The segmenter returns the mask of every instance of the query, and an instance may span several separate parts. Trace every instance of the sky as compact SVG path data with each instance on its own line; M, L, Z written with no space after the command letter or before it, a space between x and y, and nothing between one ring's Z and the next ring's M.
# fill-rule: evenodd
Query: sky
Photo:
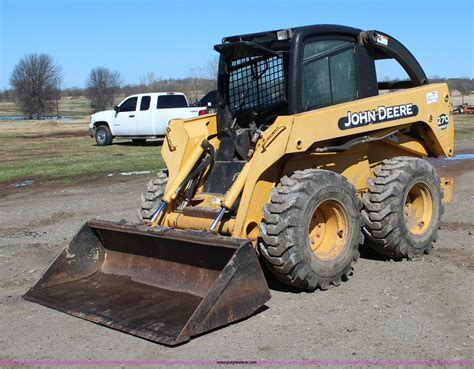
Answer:
M63 87L84 86L91 68L103 66L120 72L124 83L136 84L146 72L154 72L159 78L185 78L193 67L205 67L217 54L212 48L225 36L317 24L340 24L368 30L380 30L398 39L415 55L428 76L459 77L463 76L474 78L474 0L427 1L423 0L399 1L330 0L260 0L219 1L141 0L0 0L0 89L9 87L9 76L16 63L27 53L47 53L62 67ZM402 73L396 66L386 65L380 73L400 79Z

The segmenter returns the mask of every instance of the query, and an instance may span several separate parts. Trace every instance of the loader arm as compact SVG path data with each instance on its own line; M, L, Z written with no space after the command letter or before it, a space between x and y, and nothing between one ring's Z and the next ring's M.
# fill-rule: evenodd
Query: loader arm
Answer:
M443 155L448 157L452 156L454 148L454 125L439 121L440 117L445 116L452 121L451 104L447 84L430 84L393 93L367 98L314 111L295 115L292 129L287 150L288 153L302 152L308 149L317 142L362 134L369 134L380 129L394 128L408 124L416 124L425 138L425 141L421 137L417 140L425 142L429 152L429 156L437 157ZM352 122L347 122L348 116L352 117ZM394 107L397 107L396 117L394 113ZM387 112L391 107L391 115ZM420 156L425 153L419 152ZM311 129L307 128L311 125Z
M255 242L258 235L258 225L261 221L263 205L268 202L270 190L284 173L276 163L293 154L309 158L313 167L331 164L341 168L340 172L361 191L367 188L366 181L371 175L371 168L380 161L387 158L387 154L380 156L381 150L369 150L374 145L384 145L386 153L393 156L407 154L417 156L452 156L454 148L454 131L450 109L451 104L447 84L432 84L379 96L372 97L290 116L280 116L265 131L257 143L254 155L222 200L233 199L226 205L230 207L235 199L241 195L240 204L235 219L229 219L222 227L235 237L248 238ZM363 153L358 155L352 155L354 151L362 149L356 145L348 153L349 163L341 167L341 157L335 158L327 154L318 154L317 149L333 145L337 142L344 142L361 135L372 137L377 142L364 144ZM205 118L174 122L168 135L177 146L185 146L187 141L186 136L179 133L198 125L214 128L214 124L209 124L215 117L211 116ZM176 227L188 227L194 223L198 229L209 229L213 219L196 219L171 213L164 220L165 225ZM162 151L165 162L171 166L170 158L171 154L169 145L164 145ZM286 171L290 172L299 166L287 165ZM216 131L209 130L206 137L213 137ZM290 158L290 164L295 162L295 158ZM185 162L187 157L178 161ZM170 181L174 177L170 174ZM393 133L388 137L387 133Z

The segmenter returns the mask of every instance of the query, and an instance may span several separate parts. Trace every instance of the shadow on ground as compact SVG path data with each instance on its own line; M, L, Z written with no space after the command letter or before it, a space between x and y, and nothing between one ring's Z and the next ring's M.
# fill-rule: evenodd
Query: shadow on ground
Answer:
M114 142L113 145L126 146L150 147L162 146L164 141L162 140L164 139L154 139L156 140L136 141L138 142L128 141L124 141Z

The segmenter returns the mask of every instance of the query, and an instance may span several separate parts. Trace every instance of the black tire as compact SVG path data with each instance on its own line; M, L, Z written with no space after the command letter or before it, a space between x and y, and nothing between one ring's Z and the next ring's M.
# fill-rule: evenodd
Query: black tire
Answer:
M95 132L95 138L97 145L102 146L110 145L113 141L113 137L109 128L107 125L100 125L96 127Z
M339 285L342 279L348 277L352 271L352 262L357 260L359 254L358 247L363 241L360 212L361 204L356 195L354 187L341 175L331 171L311 169L307 169L282 178L279 185L272 190L270 203L266 204L264 208L264 217L260 229L261 240L259 244L259 249L265 260L268 267L279 280L294 287L307 290L313 290L317 288L326 289L332 284ZM333 239L337 237L343 239L343 243L335 258L319 257L311 248L310 229L320 208L334 202L345 218L345 234L340 236L338 232L330 233L325 231L327 225L323 226L322 238L317 241L327 240L326 234Z
M405 257L409 258L429 252L436 239L444 210L442 203L442 191L439 178L434 168L425 160L412 157L396 157L383 161L382 165L374 170L375 177L368 180L368 192L364 194L362 215L365 224L363 228L368 245L381 255L391 258L398 259ZM418 201L418 206L414 206L414 201Z
M146 139L132 139L132 142L135 144L144 144L146 141Z
M152 179L148 182L146 192L142 193L141 198L140 209L138 209L138 217L141 222L149 221L157 210L161 203L161 198L165 191L168 180L167 174L161 170L154 179Z

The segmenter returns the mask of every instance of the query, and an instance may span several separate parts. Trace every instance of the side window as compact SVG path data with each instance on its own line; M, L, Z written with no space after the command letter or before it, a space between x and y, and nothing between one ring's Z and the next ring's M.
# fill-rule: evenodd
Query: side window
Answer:
M145 111L149 109L150 105L151 97L149 96L142 96L140 104L140 111Z
M353 100L357 98L357 91L355 67L354 52L354 43L342 40L317 40L308 42L304 45L302 81L302 102L304 111L319 108Z
M162 95L158 97L157 105L157 109L161 109L182 108L187 108L188 104L185 97L182 95L175 95L172 94L168 95Z
M120 112L127 112L136 111L136 108L138 97L131 97L123 102L120 106Z
M330 58L331 85L332 99L332 104L337 104L357 99L356 75L355 70L354 52L353 48L350 49L339 53Z
M324 58L316 61L303 67L303 105L304 111L308 110L312 108L316 108L331 105L330 82L329 67L328 58Z

